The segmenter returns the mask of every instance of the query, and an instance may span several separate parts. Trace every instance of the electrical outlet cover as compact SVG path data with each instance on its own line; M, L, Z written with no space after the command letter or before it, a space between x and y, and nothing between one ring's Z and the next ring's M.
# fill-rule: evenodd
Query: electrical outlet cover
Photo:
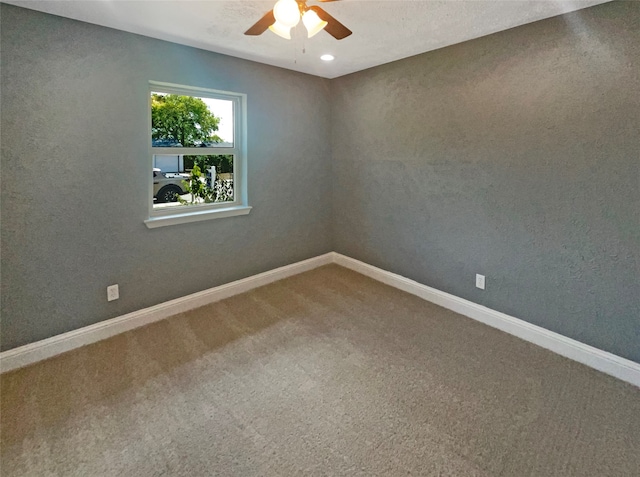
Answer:
M113 301L119 299L119 289L117 284L106 287L108 288L107 289L107 300L109 301Z

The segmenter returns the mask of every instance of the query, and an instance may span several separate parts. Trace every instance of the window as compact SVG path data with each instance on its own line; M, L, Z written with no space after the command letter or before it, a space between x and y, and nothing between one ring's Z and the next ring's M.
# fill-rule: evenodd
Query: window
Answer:
M235 93L163 83L151 82L149 94L150 193L150 206L149 219L144 222L151 228L173 224L246 214L251 210L247 203L246 178L246 94Z

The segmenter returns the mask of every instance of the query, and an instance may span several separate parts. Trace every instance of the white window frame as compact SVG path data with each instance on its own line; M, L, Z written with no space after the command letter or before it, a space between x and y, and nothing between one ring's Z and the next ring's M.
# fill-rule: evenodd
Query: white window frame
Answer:
M247 112L246 108L247 100L246 94L160 82L150 81L148 92L148 132L147 141L149 146L148 163L148 177L149 217L144 223L150 228L248 214L252 208L248 205L247 189L246 126ZM211 98L232 101L233 105L234 129L233 147L153 147L151 139L152 122L151 117L151 96L152 92ZM154 209L153 204L153 178L151 173L153 166L153 155L218 155L233 154L234 202L200 204Z

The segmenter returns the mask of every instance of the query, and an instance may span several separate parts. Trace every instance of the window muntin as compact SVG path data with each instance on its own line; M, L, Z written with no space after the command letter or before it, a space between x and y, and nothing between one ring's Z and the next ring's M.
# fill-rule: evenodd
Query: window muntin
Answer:
M181 215L209 210L225 209L227 217L230 208L237 207L247 208L246 197L245 157L244 144L246 96L242 94L152 82L149 89L150 140L152 178L150 220L166 216Z

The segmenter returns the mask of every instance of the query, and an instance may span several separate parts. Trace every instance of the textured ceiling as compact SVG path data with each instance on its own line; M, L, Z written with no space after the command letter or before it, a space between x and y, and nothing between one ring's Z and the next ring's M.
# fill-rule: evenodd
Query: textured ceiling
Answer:
M228 0L1 0L7 3L114 28L324 77L332 78L517 26L606 2L611 0L391 0L381 1L347 0L322 4L323 8L353 31L353 35L339 42L323 31L311 39L306 39L306 31L300 24L292 33L292 40L285 40L268 31L257 37L246 36L242 33L271 8L276 1ZM332 62L323 62L318 58L325 53L332 53L337 58ZM316 0L309 0L308 4L317 4Z

